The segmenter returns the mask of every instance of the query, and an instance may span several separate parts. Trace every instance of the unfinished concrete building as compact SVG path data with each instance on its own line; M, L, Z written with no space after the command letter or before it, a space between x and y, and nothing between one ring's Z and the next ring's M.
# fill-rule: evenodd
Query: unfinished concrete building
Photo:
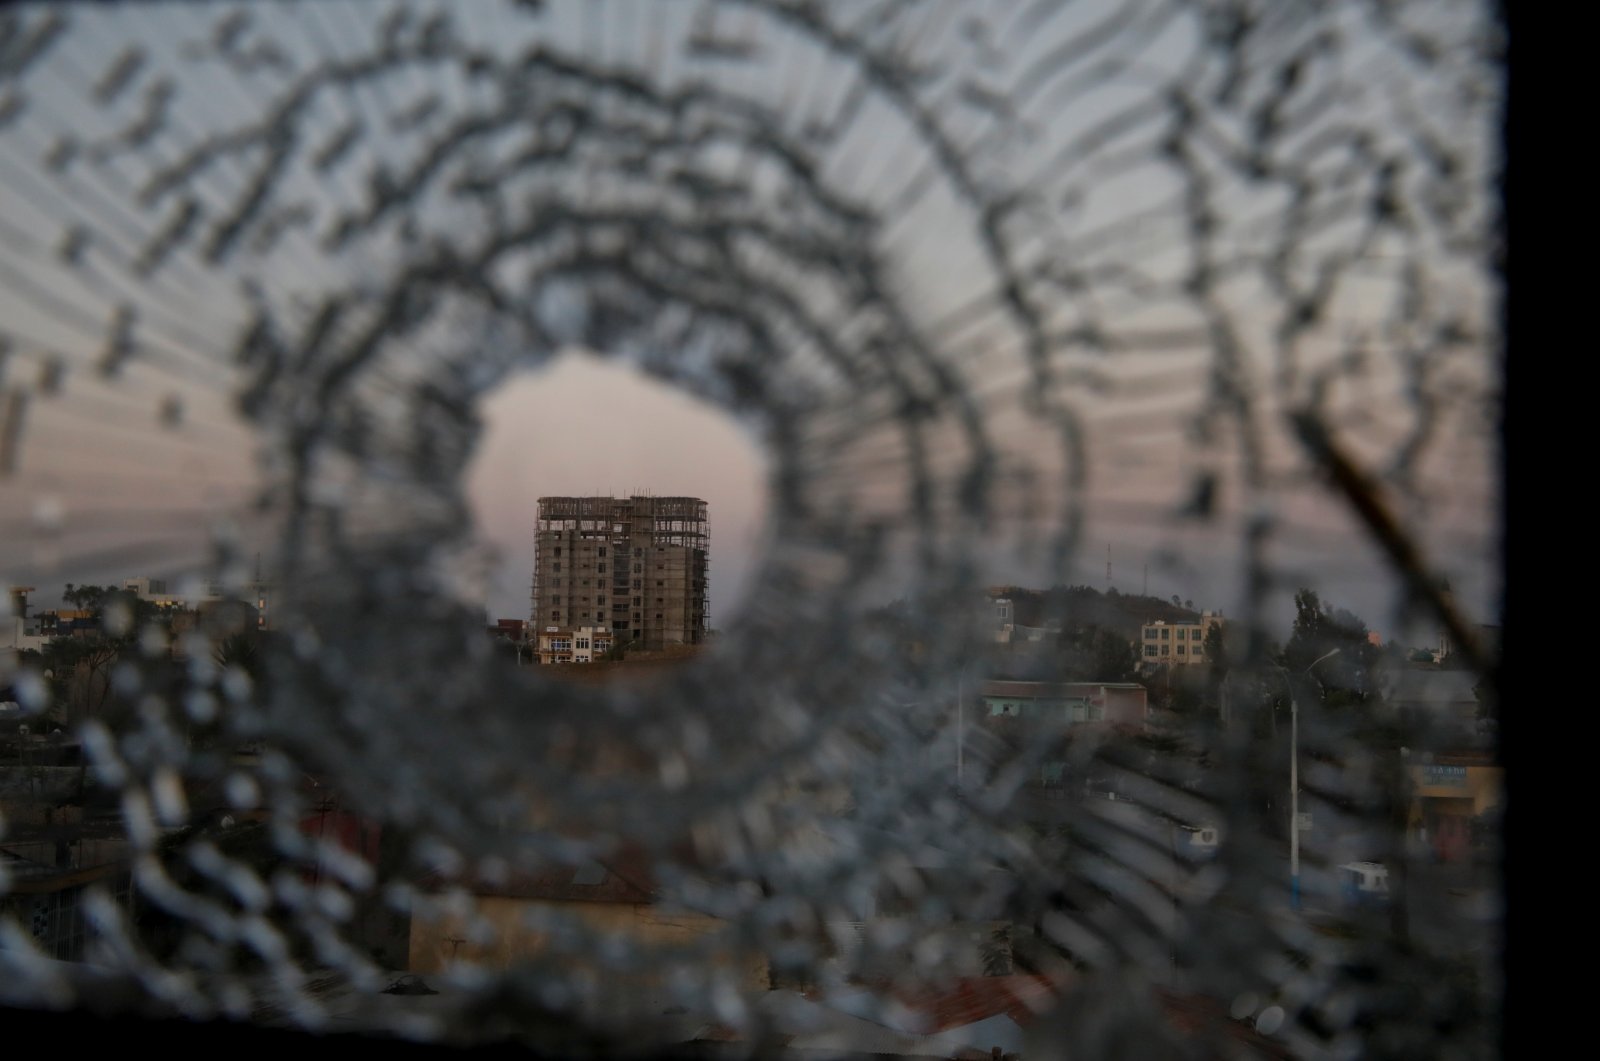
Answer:
M532 587L533 631L592 627L611 630L614 644L651 649L703 642L709 627L707 502L694 497L543 497L539 498L535 568Z

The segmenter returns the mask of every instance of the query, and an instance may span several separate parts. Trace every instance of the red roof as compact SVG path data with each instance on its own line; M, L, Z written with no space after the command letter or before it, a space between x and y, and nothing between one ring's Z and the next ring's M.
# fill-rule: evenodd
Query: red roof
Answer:
M1258 1055L1288 1060L1294 1056L1285 1045L1273 1040L1257 1031L1247 1022L1233 1019L1223 1002L1207 996L1195 994L1182 994L1159 988L1155 990L1156 998L1171 1025L1180 1032L1189 1036L1223 1033L1235 1041L1251 1047Z
M957 978L944 984L914 987L880 984L878 988L893 994L897 1001L929 1021L920 1034L934 1035L1003 1014L1024 1028L1053 1007L1071 987L1034 974L1006 976ZM1249 1023L1233 1019L1223 1002L1200 994L1183 994L1156 987L1154 997L1171 1026L1185 1037L1215 1037L1220 1035L1251 1048L1255 1056L1288 1059L1293 1056L1285 1046L1256 1031Z
M1008 1015L1021 1026L1055 1005L1061 987L1045 977L1034 975L1010 975L1006 976L960 978L943 985L929 985L907 989L892 989L896 999L908 1008L932 1020L924 1034L931 1034L968 1025L1001 1014Z

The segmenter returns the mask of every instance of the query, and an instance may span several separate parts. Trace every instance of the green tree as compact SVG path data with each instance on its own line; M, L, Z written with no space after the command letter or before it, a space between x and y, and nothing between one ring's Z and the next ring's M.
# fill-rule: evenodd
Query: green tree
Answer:
M1231 661L1222 623L1218 622L1208 627L1204 635L1203 650L1210 673L1219 680L1227 671L1231 665Z
M40 666L50 691L52 721L66 725L74 725L101 714L107 705L111 693L110 670L120 657L123 645L98 631L81 636L57 637L48 642L40 656Z
M1294 675L1301 675L1335 649L1339 654L1316 667L1315 677L1325 691L1323 702L1336 707L1366 701L1375 693L1373 674L1378 649L1371 643L1366 623L1348 610L1330 608L1313 590L1303 588L1295 595L1296 617L1291 636L1282 653L1281 664Z
M1096 625L1089 625L1064 629L1057 639L1063 680L1072 681L1123 682L1134 680L1137 674L1139 659L1135 646L1126 638L1115 632Z
M216 644L211 657L220 670L236 666L254 682L259 682L262 668L260 648L256 631L240 631L224 638Z
M106 598L117 591L117 587L88 585L77 586L70 582L65 584L63 599L76 609L96 612L100 611Z

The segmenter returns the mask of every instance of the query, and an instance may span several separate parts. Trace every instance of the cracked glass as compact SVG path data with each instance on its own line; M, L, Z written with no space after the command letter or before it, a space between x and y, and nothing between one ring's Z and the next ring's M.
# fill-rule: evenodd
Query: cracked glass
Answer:
M17 4L0 13L0 566L9 590L0 660L0 996L8 1006L118 1010L599 1054L674 1048L768 1056L1484 1056L1499 1035L1499 762L1495 733L1500 586L1498 165L1503 33L1486 6L1428 2L687 2L327 3Z

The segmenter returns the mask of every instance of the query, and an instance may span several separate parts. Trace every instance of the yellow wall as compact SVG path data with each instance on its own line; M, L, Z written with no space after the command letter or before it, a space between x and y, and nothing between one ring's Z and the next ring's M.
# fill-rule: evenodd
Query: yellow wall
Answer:
M698 962L737 971L739 982L752 990L765 990L771 982L765 956L740 951L733 943L730 925L709 916L691 912L671 912L658 905L586 902L554 902L486 896L473 899L475 914L487 923L491 937L487 943L472 943L464 919L447 915L434 917L418 912L412 918L409 954L410 972L437 973L455 961L501 972L522 961L549 954L550 935L528 924L529 916L566 918L590 935L615 935L646 951L648 958L675 956L679 948L693 948ZM607 973L606 980L630 979L636 987L660 987L661 977L643 970L636 977ZM573 955L574 968L598 968L597 962ZM652 967L660 963L647 960L640 963Z
M1428 784L1428 767L1418 765L1412 767L1413 794L1416 800L1431 799L1472 800L1472 815L1479 815L1500 804L1503 781L1503 768L1495 766L1467 766L1464 784Z

